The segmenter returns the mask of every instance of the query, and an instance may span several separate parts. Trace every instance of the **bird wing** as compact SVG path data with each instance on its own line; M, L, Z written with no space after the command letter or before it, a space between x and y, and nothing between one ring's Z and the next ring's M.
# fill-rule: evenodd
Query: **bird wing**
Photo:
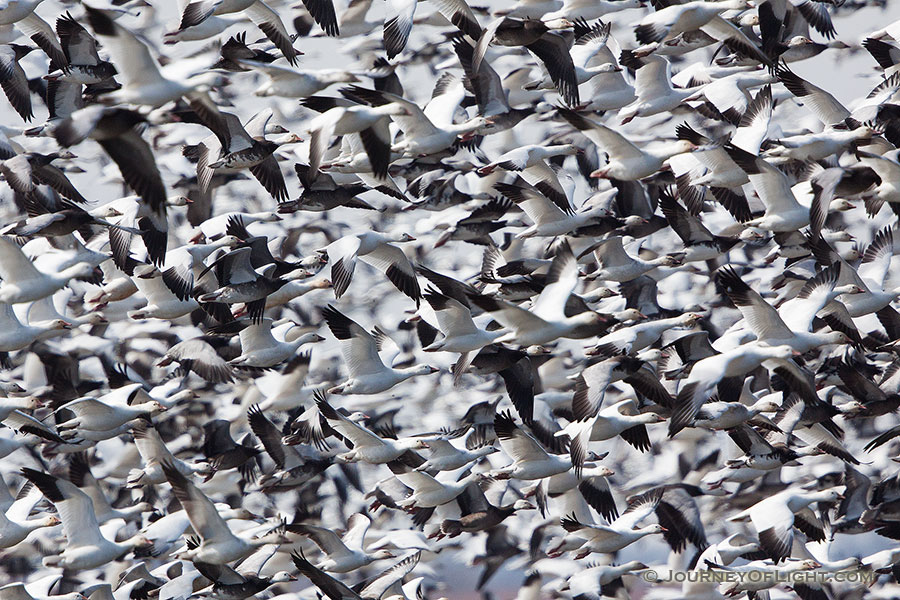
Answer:
M298 52L293 47L291 37L278 14L260 0L256 0L244 11L247 16L279 49L291 65L295 65Z
M531 309L533 314L547 321L563 321L566 317L565 310L566 302L578 283L578 267L576 259L567 241L564 239L557 248L556 254L547 273L544 287Z
M148 86L160 84L165 85L166 81L160 73L158 65L152 56L147 45L137 38L133 33L117 23L113 19L106 11L85 6L88 21L95 34L109 53L111 58L126 86Z
M760 294L750 288L742 278L731 268L726 266L719 270L716 275L716 279L731 301L737 306L749 327L761 341L776 339L782 340L794 338L794 334L784 323L777 310L765 301Z
M516 463L546 460L548 456L545 450L528 434L516 425L509 412L496 414L494 421L494 428L502 448Z
M735 163L746 173L759 197L765 206L767 213L776 214L796 211L802 208L794 196L789 182L784 174L765 160L730 144L725 144L725 150Z
M775 75L795 97L796 97L826 126L842 122L851 115L850 111L832 95L821 88L799 77L784 64L776 67Z
M600 149L608 154L613 158L621 160L643 158L643 152L623 136L610 128L584 117L579 113L570 109L560 108L557 110L561 116L574 127L580 131ZM638 72L642 71L646 67L642 67Z
M424 297L434 311L440 328L444 335L460 336L477 333L479 330L473 321L469 308L458 301L454 299L439 293L433 289L425 291Z
M83 547L96 546L108 543L101 534L91 499L83 492L70 482L33 469L23 468L21 473L37 487L56 507L63 525L63 531L66 537L68 547Z
M227 526L224 520L219 514L215 506L203 492L180 472L171 461L166 461L161 464L165 475L172 488L174 494L184 509L195 532L205 541L215 540L220 542L235 539L234 535Z

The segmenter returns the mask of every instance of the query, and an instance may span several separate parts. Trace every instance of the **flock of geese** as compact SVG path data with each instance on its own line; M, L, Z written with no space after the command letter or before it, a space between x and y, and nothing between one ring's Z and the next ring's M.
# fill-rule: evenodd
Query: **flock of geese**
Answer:
M899 597L900 586L900 270L892 265L900 204L900 26L865 0L595 0L507 0L480 7L462 0L301 0L179 0L92 0L0 0L0 85L7 100L0 136L0 600L241 600L252 597L406 600L433 598L785 598L825 600ZM847 14L869 19L864 38L838 40ZM834 66L850 58L865 66L850 79Z

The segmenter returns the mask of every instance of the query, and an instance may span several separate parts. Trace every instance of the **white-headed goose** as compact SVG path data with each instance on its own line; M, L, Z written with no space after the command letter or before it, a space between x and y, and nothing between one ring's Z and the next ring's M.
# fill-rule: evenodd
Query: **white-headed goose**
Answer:
M363 513L356 513L347 520L346 532L341 538L330 529L304 524L293 524L286 527L289 532L303 535L310 538L326 555L315 567L324 571L336 573L347 573L376 561L396 556L388 550L379 550L371 553L365 552L365 537L372 520Z
M418 303L420 302L421 293L414 269L405 254L390 242L400 243L415 241L413 237L405 233L393 235L382 234L374 231L368 231L363 233L347 235L330 244L323 250L331 263L331 278L336 298L340 298L346 291L350 284L358 258L384 273L397 289Z
M317 399L317 405L322 416L329 425L353 444L352 449L338 456L341 461L352 462L360 461L373 464L382 464L395 460L408 451L427 448L427 438L403 438L396 440L379 436L345 416L333 408L324 398L324 394L318 394Z
M289 541L283 534L276 531L263 536L246 540L232 533L216 507L207 497L170 462L163 462L162 467L166 478L171 485L174 494L186 512L192 527L200 538L200 545L182 553L181 557L217 565L226 564L246 557L257 548L269 544L281 544Z
M62 521L63 529L66 539L65 549L58 555L45 557L44 564L51 567L56 566L68 569L93 569L120 558L135 549L152 547L152 542L140 534L121 542L113 542L105 538L101 533L91 498L70 482L33 469L23 468L22 473L30 481L55 505Z

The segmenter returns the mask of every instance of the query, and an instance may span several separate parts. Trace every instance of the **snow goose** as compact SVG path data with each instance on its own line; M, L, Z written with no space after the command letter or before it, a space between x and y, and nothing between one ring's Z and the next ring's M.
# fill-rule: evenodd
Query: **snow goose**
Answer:
M185 475L189 475L195 472L202 472L206 469L201 466L194 466L175 458L160 437L154 426L144 420L132 428L135 446L143 463L143 467L139 469L133 469L128 472L126 480L126 488L132 488L141 487L147 485L158 485L166 481L166 477L162 467L164 463L172 465Z
M697 414L694 426L708 429L721 430L726 430L734 428L754 419L762 413L779 411L782 407L771 399L764 397L749 405L738 402L724 402L718 401L705 403Z
M0 302L12 304L35 301L51 295L66 286L74 278L93 276L93 266L88 263L78 263L55 274L40 273L19 246L5 236L0 236L0 284Z
M835 489L811 492L806 492L789 489L764 499L747 509L728 519L732 521L738 521L749 517L758 535L762 551L777 564L790 556L794 535L792 530L795 526L802 531L807 531L814 527L815 518L808 506L814 502L835 502L841 498L841 494Z
M645 424L664 422L666 418L652 412L640 413L633 398L629 398L598 411L593 415L570 423L562 430L555 433L557 437L568 436L570 440L570 457L576 473L580 473L587 453L587 449L589 441L604 441L620 436L628 443L640 451L647 451L651 447Z
M220 77L213 73L200 73L181 81L165 78L161 73L147 46L132 33L114 21L108 12L85 6L88 21L98 39L111 54L112 61L123 81L122 88L109 93L106 97L110 102L152 106L156 108L207 87Z
M115 67L110 62L101 60L97 51L97 42L74 17L67 13L58 17L55 24L56 31L63 51L68 60L68 66L61 75L52 74L47 76L51 81L56 77L65 81L73 81L84 85L99 83L108 79L117 74Z
M501 17L485 28L478 39L473 58L473 71L478 72L488 47L492 43L508 46L523 46L531 52L542 62L560 94L568 105L575 106L580 103L575 67L565 39L550 29L571 27L572 23L566 19L561 19L551 22L544 22L533 19L517 19L509 17Z
M518 306L509 302L480 294L469 296L472 303L484 310L490 312L505 327L511 330L503 336L497 339L497 343L514 342L522 346L530 346L547 344L561 337L567 337L577 334L577 330L582 327L604 324L607 319L598 313L589 310L570 317L565 315L565 305L578 282L578 270L575 258L567 242L563 242L559 247L547 275L543 289L530 310Z
M764 215L750 220L744 223L744 227L755 227L775 233L797 231L810 224L810 211L798 202L785 175L765 160L731 144L727 144L723 147L733 161L745 172L766 209Z
M742 376L761 365L765 366L770 365L776 369L780 366L789 368L788 361L794 354L793 348L786 345L772 347L755 342L751 342L728 351L701 359L694 364L676 399L676 407L669 424L669 432L670 438L692 423L713 389L725 378Z
M577 560L583 558L594 552L605 553L614 553L646 536L656 534L665 533L666 529L660 523L638 528L637 524L653 513L659 503L662 493L662 489L658 489L653 493L637 497L624 513L609 525L601 525L579 522L575 515L565 516L559 522L568 533L577 533L585 538L584 544L580 546L575 556Z
M23 349L31 345L34 341L48 337L56 332L71 330L73 326L70 322L62 319L43 320L24 326L18 319L10 304L3 302L0 307L0 352L10 352Z
M76 145L88 138L95 139L118 167L124 181L140 198L131 225L138 227L149 255L155 264L161 264L165 256L168 228L166 207L168 198L153 152L138 130L138 126L146 121L145 117L136 112L122 108L108 108L101 106L90 106L73 113L54 127L51 134L63 148ZM127 251L118 253L120 258L118 266L122 267ZM121 242L127 248L130 243L130 237L120 237Z
M476 352L485 346L492 343L504 334L503 330L487 331L480 328L473 321L469 307L455 299L444 295L433 289L428 289L424 295L425 299L433 309L441 332L443 337L424 347L423 352L460 352L460 357L453 370L455 374L462 374L469 366L471 353Z
M114 519L123 519L127 521L140 521L142 514L153 510L153 506L147 502L140 502L120 508L113 508L90 469L89 460L85 453L76 453L71 456L67 473L69 481L84 492L91 500L97 521L102 524Z
M96 431L104 431L114 429L134 419L144 416L148 417L166 411L165 407L156 400L127 405L113 405L104 403L94 398L86 397L66 403L56 410L59 420L58 429L78 429ZM69 417L67 413L71 413L74 417Z
M749 468L767 471L780 468L786 464L793 463L804 456L822 454L815 446L808 446L795 450L782 445L774 445L749 425L742 424L735 428L728 430L729 435L745 454L737 459L730 459L726 461L726 466L733 468Z
M352 450L337 456L343 462L352 462L361 461L372 464L383 464L395 460L408 451L427 448L427 438L403 438L395 440L382 438L335 410L324 398L324 394L317 394L317 405L322 416L330 426L352 443Z
M885 289L886 278L889 271L893 252L893 233L889 227L878 232L863 254L863 260L857 269L852 267L823 239L810 240L813 252L818 262L825 266L839 266L837 286L845 290L840 297L840 302L833 301L826 305L822 315L834 328L841 327L840 323L831 319L850 321L849 317L859 317L880 311L900 296L900 289ZM842 320L841 314L849 316Z
M309 149L309 169L313 176L317 174L332 137L342 135L359 134L370 163L370 169L378 179L385 179L390 161L390 146L391 138L386 119L391 116L411 116L408 108L402 104L390 103L373 107L345 100L326 110L309 122L307 130L310 136ZM304 100L307 104L315 96Z
M165 283L162 272L151 264L139 263L133 267L133 276L131 280L139 292L146 300L146 305L140 308L128 311L129 318L138 320L151 318L172 320L186 315L201 307L193 297L180 298L173 293Z
M694 147L689 141L680 140L642 151L620 134L605 126L590 120L571 110L561 108L557 111L568 122L592 141L597 147L608 155L608 163L591 173L591 177L616 179L626 181L633 181L647 177L658 171L667 159L678 154L691 151Z
M232 374L227 362L218 354L210 343L211 340L202 337L188 339L177 343L167 350L164 356L154 364L158 367L165 367L176 361L186 373L194 372L205 380L211 383L227 383L233 381Z
M296 581L297 577L286 571L279 571L270 576L262 577L248 573L243 575L226 565L209 565L198 561L195 565L205 578L213 582L210 587L199 590L197 593L201 595L206 594L222 600L243 600L265 591L275 584ZM249 565L244 564L241 569L245 569Z
M727 252L742 240L737 237L725 237L712 234L703 224L700 219L684 208L669 193L661 192L659 200L660 207L667 221L674 231L682 241L684 246L684 254L683 263L712 260Z
M341 342L341 351L348 370L348 379L341 384L330 389L328 393L347 394L375 394L385 391L410 378L438 372L437 368L427 365L419 365L398 369L386 366L378 354L377 341L373 335L330 305L323 308L323 315L332 333Z
M184 154L197 157L197 178L203 191L208 190L214 175L224 173L233 173L247 168L278 203L287 200L288 196L282 173L273 152L281 146L301 141L299 137L290 135L277 141L266 140L264 136L269 131L269 122L273 115L271 109L262 110L249 120L245 127L236 115L220 110L205 96L190 100L190 104L203 124L213 132L214 138L206 138L197 147L185 146ZM276 127L274 131L285 132L284 128Z
M521 171L541 165L547 166L544 160L555 157L570 156L578 154L579 150L574 144L550 145L532 145L521 146L505 153L492 162L478 169L479 174L487 175L493 172L498 167L508 171Z
M585 254L591 250L599 265L599 268L586 276L588 280L614 281L622 283L631 281L662 266L669 267L681 266L683 259L683 253L666 254L650 260L645 260L631 256L625 252L622 236L612 236L592 246Z
M498 74L487 61L482 61L477 73L473 66L474 54L474 48L463 36L453 41L454 49L463 68L466 78L473 88L478 106L478 114L487 119L488 123L476 132L480 134L486 134L504 131L513 127L528 116L534 113L534 109L530 107L520 108L511 108L508 94Z
M472 450L460 449L454 446L449 440L441 439L436 439L427 441L427 446L430 452L427 460L421 465L414 469L418 471L452 471L463 467L488 455L500 451L496 447L489 445Z
M553 194L550 189L544 186L545 193L519 176L511 183L496 183L494 189L521 208L532 221L533 225L516 234L516 240L537 236L548 237L568 234L582 227L591 225L609 215L609 211L602 205L587 206L578 212L573 212L566 195ZM547 194L556 198L551 199Z
M852 113L845 107L831 94L819 87L799 77L785 65L778 65L775 70L775 75L795 97L827 127L844 122Z
M623 381L655 403L664 406L670 406L673 400L660 382L653 368L639 358L622 355L618 355L588 366L576 378L575 390L571 402L572 414L577 420L587 419L597 414L611 385L619 381Z
M617 329L599 339L594 350L589 354L600 354L608 356L613 356L617 354L635 354L647 348L653 344L668 330L674 328L692 328L702 319L701 315L694 313L687 313L676 317L652 320Z
M609 38L611 24L598 22L590 30L576 38L575 43L570 52L574 65L576 80L579 85L584 84L600 74L606 73L621 72L621 68L613 61L603 61L599 59L596 66L589 66L593 59L604 49ZM530 82L522 87L527 90L532 89L555 90L555 84L548 75L542 79Z
M186 512L192 527L200 538L200 545L182 553L181 558L196 560L215 565L221 565L242 559L258 548L270 544L281 544L289 541L283 534L276 531L263 536L246 540L235 535L231 531L213 503L170 462L163 462L162 468L175 496Z
M91 499L72 483L43 472L23 467L22 474L37 487L56 507L61 519L66 541L66 547L59 555L44 557L44 565L50 567L61 567L67 569L94 569L118 559L132 550L151 547L153 542L139 534L122 542L111 542L102 535L94 511Z
M544 13L540 19L546 22L551 22L561 19L573 19L578 18L587 20L600 19L607 15L624 10L640 8L646 6L642 0L563 0L562 7L557 10Z
M370 518L360 512L349 517L345 534L341 537L329 529L303 524L293 524L286 527L287 531L305 536L311 539L327 556L316 564L316 568L333 573L347 573L367 565L375 561L393 558L394 554L388 550L378 550L369 554L363 549L365 537L371 523Z
M244 246L231 251L217 259L201 272L200 277L211 271L216 274L218 288L199 295L196 301L202 304L212 303L237 304L241 303L245 305L247 314L252 322L257 324L262 323L267 297L284 286L289 281L275 274L276 265L269 264L256 270L252 261L253 248Z
M5 510L0 510L0 549L12 548L24 540L31 532L43 527L53 527L61 523L60 519L54 516L50 516L34 518L28 518L35 505L40 499L40 491L35 488L14 501L10 507ZM4 487L6 483L0 482Z
M456 499L460 507L461 515L458 519L446 519L441 522L439 538L444 536L455 537L464 532L473 533L484 531L489 531L519 511L536 509L534 505L525 499L517 499L511 504L496 506L490 503L479 485L470 485Z
M620 61L623 66L636 69L635 74L634 90L637 97L632 103L622 108L618 114L622 118L621 123L625 124L637 117L645 117L667 112L676 108L687 98L697 90L690 89L673 89L670 76L671 64L663 57L654 55L638 58L628 51L623 51Z
M241 354L227 362L230 365L240 367L268 368L281 364L296 355L298 349L304 344L317 342L325 339L313 332L301 333L295 337L286 335L285 340L279 340L274 337L272 332L273 320L268 318L264 318L257 323L249 319L243 319L224 326L231 332L240 327Z
M511 465L489 472L494 477L500 479L538 480L569 471L573 466L571 458L548 453L533 437L517 426L509 411L494 415L494 428L502 450L514 461ZM596 467L591 474L604 475L612 474L612 471L604 467ZM586 460L599 460L601 457L590 451L586 451Z
M411 468L409 464L415 461L405 461L401 459L387 463L395 477L412 490L412 494L396 503L399 507L411 512L416 512L421 509L434 508L451 502L464 492L469 485L477 485L478 481L490 477L483 473L476 473L470 472L455 481L440 481L434 476L417 468Z
M281 52L292 66L296 63L296 56L303 54L293 48L292 39L288 33L283 22L277 13L260 0L228 0L224 2L206 0L182 2L182 17L179 27L180 31L199 25L215 15L222 15L241 12L260 29ZM319 20L324 14L318 11L311 11L311 14ZM335 18L332 6L330 22Z
M771 306L740 277L733 268L726 266L716 272L716 282L738 308L759 341L772 346L788 345L801 354L825 345L851 343L851 339L843 332L837 331L819 333L811 331L815 315L843 291L834 291L834 285L837 279L837 269L824 270L806 284L796 300L790 306L786 305L781 313ZM793 327L789 326L780 315L785 314Z
M321 252L326 253L331 264L331 278L334 288L335 297L340 298L349 287L358 258L385 273L396 288L419 304L421 293L414 269L405 254L390 242L402 243L416 240L407 233L390 235L369 231L364 233L347 235L330 244Z
M359 81L355 74L339 69L299 70L279 65L264 63L252 60L239 60L238 64L260 72L267 76L267 81L260 85L253 93L257 96L277 96L291 98L303 98L313 95L335 83L350 83Z
M392 145L390 150L405 156L420 157L438 153L447 149L460 139L465 141L473 136L475 131L488 125L489 121L484 117L476 117L459 124L453 123L453 116L464 96L464 89L461 81L452 76L446 75L437 81L431 100L424 110L417 105L397 95L382 91L371 90L355 85L351 85L341 91L346 97L377 107L394 105L405 107L405 114L392 114L391 118L404 134L403 140Z

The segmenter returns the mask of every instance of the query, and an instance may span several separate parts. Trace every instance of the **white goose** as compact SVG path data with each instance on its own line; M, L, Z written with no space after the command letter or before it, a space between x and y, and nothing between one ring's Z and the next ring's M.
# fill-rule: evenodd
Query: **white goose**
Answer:
M375 561L395 557L390 550L379 550L369 553L364 550L365 537L371 523L370 518L361 513L356 513L347 520L346 532L341 538L330 529L304 524L292 524L287 527L288 531L309 537L327 556L316 564L317 568L327 572L340 573L347 573L365 566Z
M673 89L670 76L671 70L671 65L666 59L660 56L652 55L638 59L633 57L629 61L627 51L623 51L623 57L621 61L623 65L636 68L634 88L637 97L634 102L620 110L618 114L622 119L621 123L625 124L637 117L645 117L668 112L674 109L697 90L693 89Z
M575 334L579 328L603 323L607 319L596 312L588 311L569 317L565 315L565 304L578 282L578 269L576 260L567 242L563 241L559 246L547 274L544 288L529 310L506 301L483 295L472 295L471 299L474 304L491 313L504 327L512 330L496 340L498 343L514 342L522 346L531 346L549 343L561 337L565 337Z
M344 394L375 394L385 391L406 380L416 376L439 372L437 368L426 365L419 365L401 369L397 369L386 366L378 354L378 345L374 336L329 304L323 310L323 315L332 333L341 343L341 351L349 373L347 381L329 390L329 393Z
M631 281L660 267L676 267L682 264L683 253L666 254L650 260L633 257L626 253L623 244L623 238L619 236L612 236L591 247L593 253L599 264L599 268L585 277L589 280L614 281L621 283Z
M533 222L531 226L515 234L516 239L521 239L538 236L543 237L553 237L567 234L598 219L609 215L609 211L600 203L582 208L580 212L573 212L567 196L563 193L556 202L520 176L511 183L496 183L494 189L519 206ZM547 187L543 189L555 196Z
M495 415L494 428L502 450L514 461L511 465L489 472L492 476L499 479L512 478L523 480L537 480L567 472L574 466L570 457L547 453L542 446L527 433L517 426L509 411ZM611 475L612 471L604 467L593 467L590 475ZM599 456L589 450L584 457L588 460L600 460Z
M301 333L295 337L287 334L284 340L278 340L273 335L272 329L273 321L269 318L263 318L258 324L249 319L242 320L239 325L243 327L239 334L241 345L241 355L228 362L231 366L264 368L273 367L292 358L301 346L307 343L313 343L325 339L313 332ZM289 329L286 333L291 334Z
M733 161L745 172L766 209L764 215L744 223L745 227L755 227L776 233L797 231L810 224L810 211L796 200L786 176L765 160L731 144L726 144L724 148Z
M489 331L479 328L474 322L469 308L454 298L448 297L433 289L428 289L424 295L425 299L433 309L441 332L444 336L423 348L423 352L457 352L461 354L453 373L461 373L465 371L470 363L470 354L492 343L506 333L501 330Z
M859 288L835 289L838 269L830 268L822 271L807 282L796 299L792 300L790 305L785 304L779 312L764 300L760 294L751 289L741 277L730 267L724 267L717 272L716 278L728 296L741 312L748 326L760 341L772 346L788 345L801 354L825 345L852 343L845 333L837 331L825 332L811 332L813 321L817 313L840 294L862 292Z
M122 81L122 88L108 94L107 99L115 103L146 105L157 107L208 87L220 77L214 73L200 73L181 81L166 78L161 75L157 64L146 45L136 38L134 34L114 21L112 16L105 11L85 6L88 21L98 39L108 51Z
M18 320L11 304L0 302L0 352L10 352L28 347L36 340L43 339L59 332L72 329L72 325L67 321L60 319L39 322L32 325L24 325Z
M632 397L605 408L585 420L571 422L562 430L555 433L557 437L568 436L570 440L570 457L577 474L584 462L589 442L608 440L621 435L626 442L641 451L650 450L650 443L645 426L647 424L663 422L666 418L652 412L640 413Z
M35 301L51 295L66 286L72 278L93 276L93 266L88 263L78 263L55 274L48 274L38 271L19 246L4 236L0 236L0 284L0 302L12 304Z
M814 502L835 502L841 498L840 493L834 489L810 492L805 492L789 489L763 499L747 509L729 518L729 521L740 521L749 517L758 534L761 548L776 564L790 556L793 542L793 528L797 519L802 518L810 525L816 522L816 517L807 507Z
M44 566L81 570L94 569L118 559L125 554L137 548L146 548L152 546L152 542L140 534L121 542L111 542L101 534L91 499L70 482L33 469L23 468L22 473L30 481L55 505L62 521L63 530L66 537L66 547L60 554L43 558Z
M257 538L246 540L237 536L231 531L213 503L171 463L164 462L162 468L175 496L181 504L188 516L191 526L200 538L201 542L199 546L181 553L180 557L189 560L197 560L216 565L226 564L246 557L256 549L269 544L281 544L289 541L283 534L276 531Z
M196 473L207 473L206 466L195 466L175 458L162 440L154 427L145 423L141 423L132 428L134 439L134 444L143 463L143 468L130 470L127 476L126 483L126 488L134 488L149 485L158 485L166 482L166 476L163 468L164 464L172 465L181 473L186 476Z
M793 347L785 345L771 347L754 341L731 350L702 359L695 363L683 384L676 400L676 407L670 420L669 429L669 437L673 436L683 428L692 424L698 412L708 398L711 392L722 379L743 375L762 365L769 367L790 367L789 359L794 355Z
M658 524L638 528L637 524L650 515L659 503L662 490L658 489L656 494L642 494L637 502L631 504L623 514L609 525L588 524L579 522L575 516L566 516L561 519L561 525L568 533L575 533L585 537L585 541L574 557L579 560L594 552L605 553L614 553L646 536L666 532L665 528Z
M353 443L353 448L348 452L338 455L339 459L345 462L351 462L360 461L372 464L382 464L395 460L408 451L427 448L426 442L428 438L420 438L384 439L335 410L324 398L323 394L316 394L317 405L322 416L327 420L329 425Z
M459 139L470 139L476 131L490 124L489 118L476 117L458 124L453 122L453 115L466 94L461 81L451 75L444 75L437 83L431 100L424 110L417 105L397 95L382 91L370 90L359 86L351 85L342 92L376 107L394 105L404 107L406 114L392 114L391 118L404 134L403 139L391 146L391 151L407 156L420 157L441 152L449 148Z
M602 151L608 155L608 163L592 172L591 177L616 179L627 181L635 181L649 176L658 171L666 160L678 154L691 151L695 145L683 139L641 150L623 136L610 128L590 120L569 109L559 108L559 113L574 127L580 131Z
M167 409L155 399L131 405L117 405L104 403L94 398L86 397L71 401L58 408L56 412L64 414L71 411L75 417L58 423L58 429L76 429L98 431L105 431L114 429L132 420L145 415L150 416L164 411Z
M36 487L28 493L16 500L6 511L0 510L0 549L12 548L27 538L31 532L43 527L52 527L61 523L60 519L52 515L43 517L29 519L29 514L40 499L41 493ZM5 489L5 483L0 482L0 483Z
M281 65L264 63L250 60L238 60L239 64L249 67L266 75L268 79L253 92L257 96L277 96L291 98L306 98L326 88L335 83L348 83L358 81L357 77L350 72L338 69L298 70Z
M349 287L358 259L371 265L384 273L393 284L402 292L419 303L421 293L413 267L403 251L390 243L402 243L416 240L407 233L388 235L372 231L347 235L328 245L324 250L331 264L331 278L336 298L340 298Z
M676 317L658 319L620 328L600 338L596 345L597 349L602 349L602 353L610 355L623 353L630 354L642 351L659 340L663 333L673 328L692 328L703 316L693 313L687 313Z

